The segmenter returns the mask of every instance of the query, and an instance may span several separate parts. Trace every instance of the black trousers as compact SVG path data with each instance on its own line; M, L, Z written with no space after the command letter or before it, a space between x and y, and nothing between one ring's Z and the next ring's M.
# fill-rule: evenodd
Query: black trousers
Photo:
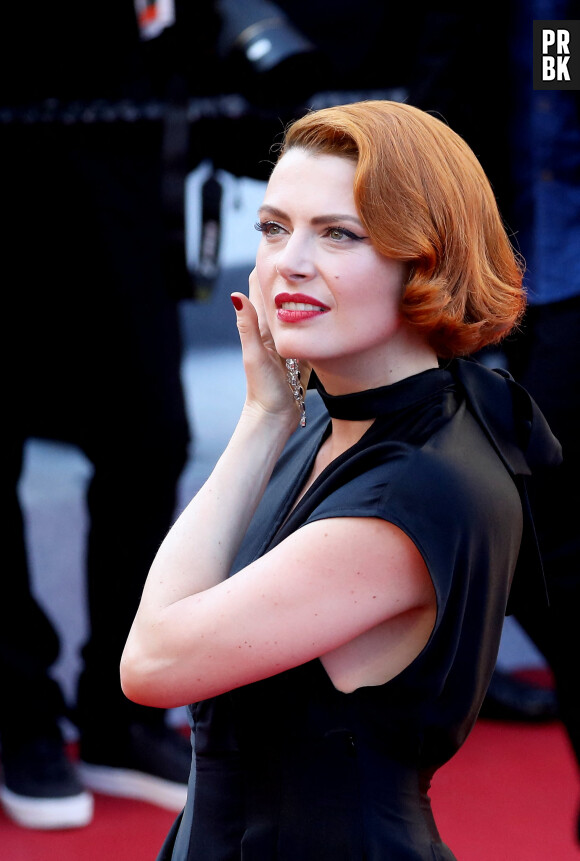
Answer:
M529 308L524 323L523 334L508 347L509 366L515 378L525 386L541 408L563 448L563 464L559 469L534 478L531 487L535 521L544 562L550 601L549 608L531 603L517 612L518 621L545 657L554 672L562 716L580 766L580 635L578 627L578 611L580 607L580 536L577 499L580 482L580 296L568 300Z
M28 731L64 712L62 697L48 670L58 655L58 636L31 593L25 539L17 491L24 441L33 435L75 443L85 452L95 468L87 497L90 522L85 576L91 625L76 706L80 728L114 732L132 718L157 721L159 713L130 704L119 689L119 660L150 563L174 516L176 483L187 457L189 434L181 385L178 310L164 283L160 175L160 130L146 125L94 126L0 128L3 156L1 168L3 222L8 225L2 259L4 305L6 309L5 402L7 445L2 445L2 498L7 516L4 533L5 559L0 607L0 734Z

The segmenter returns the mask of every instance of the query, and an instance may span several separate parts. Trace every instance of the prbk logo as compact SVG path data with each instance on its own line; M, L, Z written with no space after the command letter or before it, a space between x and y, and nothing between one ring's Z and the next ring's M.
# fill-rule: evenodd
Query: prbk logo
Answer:
M534 61L533 66L534 90L580 90L580 20L538 20L533 22L533 39Z

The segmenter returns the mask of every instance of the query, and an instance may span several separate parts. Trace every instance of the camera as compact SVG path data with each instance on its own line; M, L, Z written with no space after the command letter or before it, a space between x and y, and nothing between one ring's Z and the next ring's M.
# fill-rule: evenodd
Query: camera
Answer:
M219 56L230 68L238 89L242 89L258 102L270 101L274 96L279 104L290 101L295 103L311 93L316 87L321 61L319 49L291 22L281 8L268 0L219 0L216 5L221 21L221 29L217 47Z

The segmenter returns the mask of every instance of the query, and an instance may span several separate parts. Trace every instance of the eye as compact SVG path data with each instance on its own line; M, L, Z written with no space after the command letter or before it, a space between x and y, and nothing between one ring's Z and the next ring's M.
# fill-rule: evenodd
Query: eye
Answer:
M255 229L265 235L274 237L279 235L283 232L284 228L279 224L270 220L265 222L258 222L254 225Z
M346 239L357 241L361 241L367 237L357 235L352 231L342 227L337 226L335 227L329 227L326 232L326 235L331 239L335 241L342 241Z

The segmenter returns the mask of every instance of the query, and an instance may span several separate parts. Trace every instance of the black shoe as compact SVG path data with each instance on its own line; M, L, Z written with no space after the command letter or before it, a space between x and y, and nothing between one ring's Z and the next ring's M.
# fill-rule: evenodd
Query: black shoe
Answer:
M556 696L553 690L526 682L509 673L503 672L495 669L480 713L481 717L497 720L536 722L555 720L558 716L558 708Z
M23 740L13 744L4 737L2 755L4 783L0 788L0 800L7 815L15 822L24 827L35 829L65 829L85 826L91 821L93 813L93 798L82 786L72 764L66 756L61 736L55 735L48 738Z
M91 733L81 736L81 762L79 770L85 785L95 791L110 795L144 800L170 810L180 811L185 803L192 758L191 744L179 732L164 725L152 726L135 722L128 727L125 745L108 744L108 738Z

